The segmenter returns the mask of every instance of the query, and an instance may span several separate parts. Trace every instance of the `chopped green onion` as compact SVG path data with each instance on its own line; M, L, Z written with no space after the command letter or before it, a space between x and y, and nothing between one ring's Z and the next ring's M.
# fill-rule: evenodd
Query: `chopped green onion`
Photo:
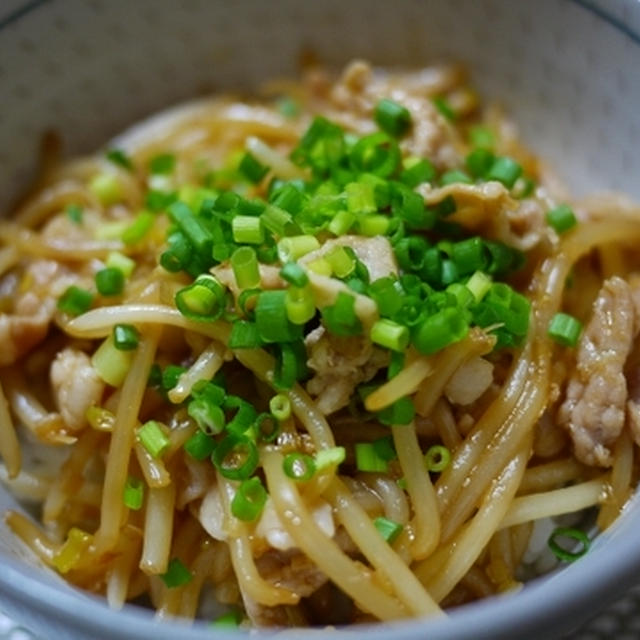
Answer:
M441 96L437 96L432 99L434 105L441 115L451 122L455 121L457 118L457 114L451 106L449 102L445 97Z
M406 158L402 161L403 169L400 175L400 180L412 189L422 183L432 181L436 174L434 166L426 159L413 156Z
M119 252L110 252L107 257L105 265L106 264L107 268L112 268L119 269L124 274L125 278L130 277L134 270L136 265L135 261L127 256Z
M107 206L114 204L122 199L123 192L122 187L116 175L112 173L99 173L92 178L89 184L89 188L93 194L99 201L102 205Z
M495 158L493 153L489 149L483 148L476 148L466 156L465 163L471 175L477 178L484 178L488 173L493 165Z
M115 348L120 350L127 351L135 349L138 346L140 337L138 330L133 325L125 324L116 324L113 329L113 339Z
M557 558L565 562L572 562L586 554L590 546L590 541L587 535L580 530L573 528L567 528L561 527L554 530L548 541L548 546ZM561 538L571 540L582 545L575 551L569 551L559 544L558 539Z
M370 214L362 217L358 222L358 226L360 233L364 236L372 237L385 235L390 227L391 218L382 214Z
M278 389L286 390L291 389L297 380L302 377L302 373L305 369L304 363L299 362L299 353L292 343L282 343L277 345L276 360L273 375L274 386Z
M358 471L367 472L388 472L388 465L387 461L379 456L373 444L374 443L356 443L354 449L355 450L356 464Z
M418 229L423 230L432 228L435 222L435 212L431 209L426 209L423 197L401 183L393 183L391 209L393 215L400 218L412 229Z
M492 149L495 144L495 135L487 126L477 125L470 129L469 134L469 141L472 146L478 148Z
M277 420L282 421L287 420L291 415L291 403L288 396L284 394L277 394L270 399L269 404L269 409L271 413Z
M132 223L123 230L121 237L122 240L125 245L134 245L141 241L151 229L155 223L156 218L152 212L144 210L139 213L134 219Z
M483 270L487 268L489 263L489 257L488 252L485 247L482 238L476 236L453 244L452 257L460 274L465 275L473 272L477 270Z
M277 244L278 257L283 264L291 261L295 261L306 254L319 248L320 244L317 238L311 235L300 235L298 236L291 236L281 239Z
M328 224L328 230L336 236L340 236L346 234L351 228L357 219L356 215L350 211L345 210L337 212Z
M173 154L167 153L164 153L153 156L149 162L149 171L153 174L167 174L172 173L175 167L176 158Z
M387 371L387 378L388 380L392 379L396 375L404 368L405 358L404 352L395 351L391 353L391 357L389 365Z
M463 314L456 308L445 308L426 318L415 328L413 339L414 346L421 354L428 355L436 352L450 344L459 341L467 335L469 326Z
M349 156L352 167L358 172L369 172L380 177L389 177L394 173L400 164L401 156L397 143L387 133L379 132L362 137L351 149Z
M167 451L170 445L170 441L159 422L153 420L149 420L137 429L137 437L142 445L152 457L159 458Z
M427 451L424 457L426 465L428 471L433 472L441 472L449 465L451 458L451 454L448 448L442 445L432 445Z
M323 258L319 258L310 262L306 264L307 269L312 272L316 274L326 276L328 277L332 275L332 268L330 264L327 260Z
M255 251L251 247L243 246L235 250L230 260L234 275L237 284L240 289L250 289L259 285L261 281L259 267Z
M379 421L383 424L391 426L394 425L405 425L411 423L415 415L415 408L412 400L408 397L404 397L397 400L390 405L386 407L376 414Z
M257 326L254 322L242 320L238 320L233 323L228 345L230 349L252 349L259 348L262 344Z
M572 209L567 204L562 204L547 212L546 217L547 222L556 232L560 234L570 229L577 224L577 219Z
M91 358L91 363L96 372L101 379L108 384L115 387L119 387L124 380L131 366L132 356L132 352L118 349L115 345L113 335L109 335L96 350Z
M290 286L286 292L285 304L286 308L287 316L290 322L296 325L304 325L316 315L316 309L312 291L309 286L301 287Z
M473 180L463 171L458 169L454 169L444 173L440 178L440 185L445 186L452 184L460 183L467 184L472 184Z
M254 216L236 215L232 220L232 231L234 242L242 244L262 244L264 241L264 232L259 217Z
M184 446L185 451L194 459L202 461L210 457L215 448L215 440L209 435L199 428L185 443Z
M286 290L280 290L264 291L258 295L255 313L256 322L261 339L266 343L286 343L301 337L302 327L289 322L286 305Z
M260 219L265 228L273 234L281 238L287 236L294 236L300 233L300 229L289 212L274 205L268 205L260 215Z
M238 396L230 395L224 401L223 408L228 411L236 411L226 426L227 433L240 435L244 434L254 423L257 417L257 412L251 403Z
M298 482L305 482L309 480L315 475L316 469L315 461L311 456L297 452L286 454L283 460L283 470L286 476Z
M221 615L214 620L211 625L215 627L232 628L237 628L240 624L242 620L242 613L236 609Z
M216 399L215 394L204 393L197 395L188 403L187 410L188 415L194 419L202 431L209 435L221 433L225 426L226 418L223 409L219 406L222 401L221 397ZM211 386L206 388L214 388L215 384Z
M266 502L268 495L266 490L261 481L258 477L253 477L243 481L239 486L231 502L231 512L237 518L243 521L255 521L260 515Z
M53 565L60 573L64 574L73 569L81 558L85 556L92 541L92 536L79 528L72 527L68 532L66 541L53 557L51 561Z
M329 332L337 336L350 336L362 334L362 325L358 317L355 312L355 297L341 291L338 295L334 304L323 308L321 311L322 318L325 325Z
M402 105L389 99L382 99L377 104L374 110L374 118L379 127L388 134L399 137L405 134L411 126L411 116L409 110Z
M347 210L358 216L373 213L377 210L373 187L370 183L356 182L350 182L345 187L345 191L347 198Z
M75 204L71 204L66 207L66 215L73 223L77 225L81 225L83 221L83 208Z
M152 212L158 212L163 210L170 206L174 202L176 201L176 196L175 192L168 192L151 189L146 193L145 200L145 207Z
M398 457L394 445L392 436L384 436L373 441L373 446L377 455L385 461L390 461Z
M381 319L374 323L370 332L370 340L374 343L394 351L404 351L408 345L410 338L409 328L387 319Z
M346 456L345 448L341 446L336 446L318 451L315 456L315 462L317 473L331 467L337 467L345 460Z
M172 558L169 563L167 571L160 576L164 583L169 588L175 588L183 586L191 581L192 577L193 577L191 571L177 558Z
M217 319L222 313L224 309L226 291L222 284L213 276L208 274L202 274L196 278L195 282L177 292L175 296L175 302L178 309L184 316L192 320L209 321Z
M473 294L476 302L481 301L491 288L492 281L490 277L481 271L476 271L469 279L466 284L467 289Z
M345 247L339 246L333 249L324 256L325 260L330 264L334 275L339 278L344 278L350 275L354 271L356 264L355 258L347 251Z
M309 283L309 279L305 271L301 266L294 262L286 262L281 270L279 274L282 279L294 286L300 288L304 287Z
M268 173L269 168L258 161L253 154L247 152L243 154L238 167L239 172L247 178L250 182L257 183L261 181L264 176Z
M229 434L217 445L213 453L212 458L213 463L223 477L233 480L244 480L250 477L254 472L257 467L259 460L259 455L258 450L255 444L251 439L244 435L236 434Z
M403 525L396 522L385 517L377 517L374 521L374 525L382 537L386 541L391 545L398 537L403 530Z
M582 329L582 323L574 317L565 313L559 312L554 315L549 325L548 334L559 343L565 346L574 347L577 345Z
M126 482L123 493L123 502L126 507L132 510L139 510L142 506L144 495L144 485L143 481L130 475Z
M512 159L506 156L502 156L495 159L490 169L486 175L486 180L496 180L502 183L509 189L513 187L516 181L520 176L522 172L522 167Z
M89 291L71 284L65 291L59 299L57 303L57 308L61 311L70 315L77 316L87 311L92 306L94 295Z
M105 156L109 161L125 169L129 170L133 170L133 165L131 159L127 156L125 152L120 149L111 149L106 151Z
M95 275L95 281L96 287L99 293L104 296L111 296L120 295L124 288L125 281L124 274L118 268L108 267L98 271Z
M184 202L177 201L170 206L167 212L170 218L178 227L200 254L208 256L211 254L213 243L213 236L211 232Z
M164 390L168 391L177 385L180 377L186 370L186 368L178 365L168 365L161 374L161 385Z
M399 282L391 277L384 277L376 280L369 286L369 296L376 302L379 312L382 316L391 317L400 311L403 305L404 293Z
M270 413L264 412L258 415L255 422L255 428L257 435L262 442L272 442L276 440L280 432L280 423L275 416Z

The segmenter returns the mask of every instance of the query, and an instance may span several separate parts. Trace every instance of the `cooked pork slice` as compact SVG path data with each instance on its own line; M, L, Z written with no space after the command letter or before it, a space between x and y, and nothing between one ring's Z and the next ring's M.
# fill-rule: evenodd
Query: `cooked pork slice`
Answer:
M55 309L55 298L61 293L60 284L71 284L65 269L54 260L35 260L25 271L19 283L15 285L19 289L13 293L14 297L13 308L0 314L0 366L10 365L37 345L46 337ZM21 294L20 289L25 289Z
M634 307L630 286L621 278L615 276L605 281L594 303L592 316L582 335L578 346L576 368L568 383L565 401L560 408L558 415L559 421L569 432L573 441L576 457L586 464L594 466L608 466L612 465L611 446L619 436L624 424L627 395L627 385L623 370L633 343L636 311Z
M372 345L370 341L362 337L338 337L331 335L321 326L307 335L305 341L309 355L308 366L317 373L307 384L307 391L315 398L318 409L326 415L348 405L350 399L358 385L372 379L378 371L389 364L389 353Z
M69 347L58 353L51 366L50 377L56 404L65 423L70 430L78 431L87 426L86 412L92 406L100 404L105 385L92 365L89 356L82 351Z

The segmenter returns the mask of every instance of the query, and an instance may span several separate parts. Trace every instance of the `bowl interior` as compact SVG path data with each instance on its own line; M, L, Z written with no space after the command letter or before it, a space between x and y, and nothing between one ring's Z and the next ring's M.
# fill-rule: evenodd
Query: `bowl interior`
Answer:
M216 90L253 87L275 76L295 77L301 52L312 51L328 65L338 68L356 56L383 65L417 67L436 60L459 60L466 64L481 94L504 104L520 127L523 139L545 158L576 194L615 188L640 199L640 155L640 127L636 115L640 102L640 84L633 80L640 63L640 6L632 0L604 4L579 0L547 0L537 3L514 3L507 0L405 1L392 6L383 0L325 0L311 4L284 0L214 3L203 0L139 0L135 3L71 0L61 3L11 0L0 11L0 77L4 104L0 117L0 212L27 186L34 175L38 145L45 130L58 132L69 155L93 150L128 125L170 104ZM492 638L509 637L517 624L520 637L561 630L589 615L588 603L603 603L604 583L618 593L630 583L633 567L640 565L640 551L628 545L632 530L640 525L640 508L634 503L619 524L599 539L591 556L558 575L531 585L516 597L509 597L509 608L500 599L456 613L446 622L403 624L393 632L396 638L418 638L430 628L429 638L479 638L481 628ZM30 568L31 560L0 524L0 603L37 626L45 637L96 637L96 628L107 630L110 637L149 637L148 615L134 611L115 617L100 603L61 584L58 578ZM179 631L182 638L212 638L211 631L196 627ZM0 486L0 511L17 507L13 498ZM168 625L153 630L158 639L175 634ZM378 627L373 635L387 633Z

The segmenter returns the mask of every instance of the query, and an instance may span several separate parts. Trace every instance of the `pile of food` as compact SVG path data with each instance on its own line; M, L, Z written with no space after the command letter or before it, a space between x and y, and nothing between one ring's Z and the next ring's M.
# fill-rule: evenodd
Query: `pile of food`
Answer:
M81 588L105 594L111 606L147 601L164 617L211 616L211 602L226 606L216 623L267 626L336 625L442 614L443 609L519 587L543 546L566 562L587 551L591 531L554 524L553 518L598 507L597 525L602 530L619 515L636 484L635 441L640 442L640 285L636 275L640 212L619 196L572 202L546 167L518 141L515 129L497 107L483 105L457 65L390 73L356 61L337 80L313 67L299 83L271 83L255 101L226 96L187 105L130 130L97 155L65 164L48 162L35 190L0 227L0 477L22 500L37 504L39 523L16 511L4 515L10 528L47 565Z

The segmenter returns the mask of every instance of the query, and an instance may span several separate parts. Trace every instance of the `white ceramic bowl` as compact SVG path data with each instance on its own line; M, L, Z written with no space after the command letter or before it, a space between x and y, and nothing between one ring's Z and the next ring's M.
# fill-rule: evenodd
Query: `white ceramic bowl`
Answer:
M634 0L542 0L516 3L511 0L351 0L211 2L207 0L138 0L132 2L101 0L3 0L0 4L0 210L32 177L38 143L44 130L53 129L62 136L69 154L92 150L126 126L162 108L208 90L255 86L268 77L295 74L299 52L311 49L328 65L339 66L356 56L381 64L418 66L440 58L465 61L483 95L501 100L520 124L523 138L555 167L575 192L583 193L602 188L623 190L640 200L640 122L636 116L640 109L640 3ZM577 625L631 585L640 566L640 545L635 541L640 524L640 505L635 502L617 524L599 538L588 555L564 570L531 583L521 592L465 607L438 621L408 621L390 629L380 626L335 632L331 637L453 640L556 637ZM0 524L0 605L46 638L209 639L227 637L204 626L187 627L153 621L150 613L132 607L115 614L100 600L71 589L58 578L35 567ZM0 487L0 511L17 505Z

